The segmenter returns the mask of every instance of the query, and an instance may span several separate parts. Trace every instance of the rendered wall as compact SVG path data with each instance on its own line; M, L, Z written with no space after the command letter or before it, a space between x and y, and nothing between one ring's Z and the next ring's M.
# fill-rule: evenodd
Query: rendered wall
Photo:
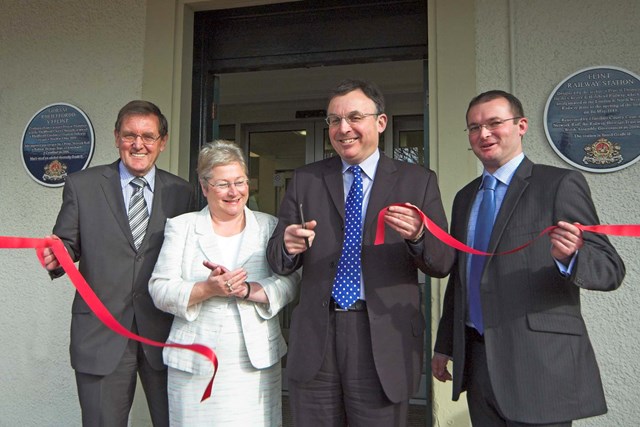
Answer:
M570 168L553 150L547 141L543 125L544 106L550 93L560 81L577 71L592 66L620 66L640 76L640 56L637 49L640 44L640 3L635 0L618 0L605 3L593 0L475 0L475 16L475 37L475 70L469 70L468 78L475 78L476 94L491 89L502 89L512 92L522 100L529 123L529 130L524 141L524 152L535 162ZM576 422L576 426L636 426L640 416L638 380L640 369L640 330L638 326L640 299L638 260L640 256L640 244L637 239L611 238L626 264L627 274L623 286L617 291L609 293L582 291L583 312L595 350L603 379L609 411L607 415ZM609 173L585 173L602 223L619 224L639 222L640 199L636 184L640 178L640 167L637 163L620 171ZM449 404L451 387L436 385L436 426L466 426L470 423L461 413L460 405ZM431 57L442 73L459 71L459 63L436 49L436 56ZM464 129L466 104L457 114L457 128ZM438 142L441 151L450 144L457 146L458 139ZM457 100L459 91L451 84L448 91ZM461 20L454 17L451 21L439 25L454 25ZM431 5L446 7L447 2L437 0ZM439 123L446 127L451 126L449 118ZM465 7L460 7L460 13L465 16ZM441 97L447 88L439 88ZM482 171L478 161L477 175ZM431 82L437 88L440 82ZM448 128L440 132L446 135Z
M183 4L229 6L234 2L209 2L162 0L66 0L62 3L45 0L3 0L0 26L0 235L40 237L49 234L60 206L62 190L43 187L29 177L21 163L20 142L25 126L38 109L55 102L69 102L81 108L91 118L96 134L96 148L91 165L110 163L117 158L112 132L116 113L125 102L142 96L156 102L170 117L171 126L188 132L188 75L180 77L181 67L190 60L183 55ZM456 190L480 171L460 172L460 162L469 163L464 126L464 109L472 94L495 87L510 90L523 100L531 125L525 141L525 151L534 161L568 167L547 144L542 125L543 107L550 92L562 79L580 69L596 65L613 65L640 74L640 27L640 3L635 0L598 1L594 0L462 0L452 7L449 0L429 0L430 12L435 4L441 30L430 50L430 63L439 65L437 74L430 74L433 109L432 125L437 131L431 156L439 173L447 210ZM31 250L0 250L3 273L0 283L2 357L0 361L0 425L53 426L81 425L75 384L68 353L70 311L73 290L67 278L50 281ZM575 423L581 426L634 426L640 417L638 382L640 334L637 320L640 303L638 260L640 253L638 239L612 239L628 266L624 287L613 293L583 292L583 309L601 368L609 406L609 415ZM636 189L640 168L637 164L611 174L586 174L603 223L637 223L640 200ZM450 388L436 388L436 423L442 426L469 426L463 403L450 405ZM133 426L146 425L143 404L134 409ZM161 166L174 165L175 150L161 156ZM176 31L169 42L155 36L166 31ZM146 76L153 75L156 66L164 77L161 82ZM165 13L149 14L147 8L162 7ZM474 43L471 49L459 43Z
M91 165L110 163L119 156L114 144L113 129L117 112L127 101L141 97L145 27L145 2L141 0L67 0L63 2L43 0L3 0L0 15L0 142L2 149L0 160L0 235L42 237L50 233L61 203L62 188L47 188L30 179L22 164L20 146L23 131L31 118L42 107L55 102L71 103L83 110L91 120L95 131L96 145ZM73 370L70 366L68 349L70 317L73 288L66 277L52 282L40 266L33 250L0 250L0 263L3 273L0 279L0 339L2 350L0 361L0 426L77 426L81 424ZM83 245L97 245L101 242L83 242Z

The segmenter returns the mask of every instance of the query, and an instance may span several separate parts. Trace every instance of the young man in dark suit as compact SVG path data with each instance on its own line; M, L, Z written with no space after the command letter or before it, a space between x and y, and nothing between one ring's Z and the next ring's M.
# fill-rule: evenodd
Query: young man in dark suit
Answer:
M387 233L385 244L374 246L378 213L392 203L408 203L420 209L441 227L448 229L435 174L424 167L391 159L378 150L379 135L387 125L383 96L374 84L347 79L331 93L327 109L330 141L338 155L297 169L289 185L279 212L279 223L269 243L267 254L271 266L278 274L288 274L303 266L300 301L293 313L289 338L287 373L293 419L296 426L400 426L406 424L409 399L418 387L422 367L425 320L420 308L421 298L418 280L418 269L434 277L446 276L453 262L455 252L425 231L419 214L409 207L397 206L385 211L385 222L394 232ZM351 297L345 300L339 284L344 274L349 277ZM355 187L360 187L357 208L350 210L350 194ZM308 222L301 226L300 203Z
M466 390L472 424L480 426L570 426L573 420L607 412L598 368L580 308L580 289L607 291L619 288L625 273L623 262L605 235L582 233L577 224L592 225L600 223L583 174L576 171L534 164L523 153L522 140L529 127L519 99L504 91L490 91L479 95L470 102L466 115L468 137L472 149L484 166L483 175L470 183L456 195L453 206L451 232L454 237L476 248L474 240L482 240L477 231L488 231L487 252L504 252L529 242L548 226L557 225L557 229L519 252L507 255L480 257L485 265L478 270L472 257L460 251L449 279L432 362L433 376L441 381L453 380L453 400ZM485 197L494 202L490 225L480 227ZM447 369L448 359L453 359L453 377Z
M156 105L146 101L131 101L119 111L114 131L115 143L121 158L112 164L93 167L69 176L65 183L62 205L53 232L53 237L61 239L73 260L79 262L79 270L97 295L117 321L132 332L159 342L166 342L173 317L155 308L148 292L148 283L163 242L166 219L193 210L195 203L193 188L188 182L154 166L159 155L165 148L168 138L167 120ZM84 426L126 426L136 387L137 375L141 378L154 426L168 426L167 375L161 348L145 345L118 335L100 322L77 292L72 307L71 341L70 345L71 363L75 373ZM45 265L53 278L63 275L57 259L50 249L44 249ZM135 209L135 219L128 218Z

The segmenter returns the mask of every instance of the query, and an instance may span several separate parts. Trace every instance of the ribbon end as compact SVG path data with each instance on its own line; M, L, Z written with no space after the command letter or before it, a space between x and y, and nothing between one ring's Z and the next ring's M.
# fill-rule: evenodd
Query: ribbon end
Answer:
M213 382L215 375L215 373L204 392L202 397L201 402L203 402L208 399L211 395Z

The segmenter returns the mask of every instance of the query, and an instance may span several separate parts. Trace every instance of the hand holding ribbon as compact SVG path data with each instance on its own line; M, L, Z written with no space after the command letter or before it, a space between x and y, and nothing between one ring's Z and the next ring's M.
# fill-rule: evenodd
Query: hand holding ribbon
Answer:
M496 253L491 253L477 250L457 240L437 225L416 207L411 207L418 212L427 230L442 242L456 249L470 254L487 256L494 255L504 255L517 252L532 244L534 241L543 236L558 228L558 226L550 226L541 231L534 239L516 248L502 252ZM614 236L635 237L640 237L640 224L612 225L589 225L573 224L582 231ZM376 235L374 245L384 244L385 229L384 218L385 211L388 207L381 209L378 215ZM409 207L406 204L396 203L388 206L400 206Z
M146 344L158 347L168 347L181 348L196 352L210 360L214 368L214 372L212 378L203 394L201 402L210 397L213 383L218 366L218 361L214 351L208 347L200 344L192 344L188 345L176 343L163 343L151 340L132 333L118 322L102 303L78 270L65 248L61 240L52 238L40 239L36 238L4 237L0 236L0 248L17 249L34 248L43 267L45 263L42 252L46 248L51 248L59 264L67 274L78 292L93 312L104 324L115 332L130 339Z

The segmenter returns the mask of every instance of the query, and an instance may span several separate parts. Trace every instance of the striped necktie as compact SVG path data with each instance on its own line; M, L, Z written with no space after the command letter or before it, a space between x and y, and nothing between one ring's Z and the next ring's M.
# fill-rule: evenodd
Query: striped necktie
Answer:
M136 177L131 181L131 185L134 187L134 191L132 195L129 203L128 218L134 242L136 249L138 250L145 236L147 225L149 220L149 216L146 202L144 198L144 188L147 184L146 180L140 177Z

